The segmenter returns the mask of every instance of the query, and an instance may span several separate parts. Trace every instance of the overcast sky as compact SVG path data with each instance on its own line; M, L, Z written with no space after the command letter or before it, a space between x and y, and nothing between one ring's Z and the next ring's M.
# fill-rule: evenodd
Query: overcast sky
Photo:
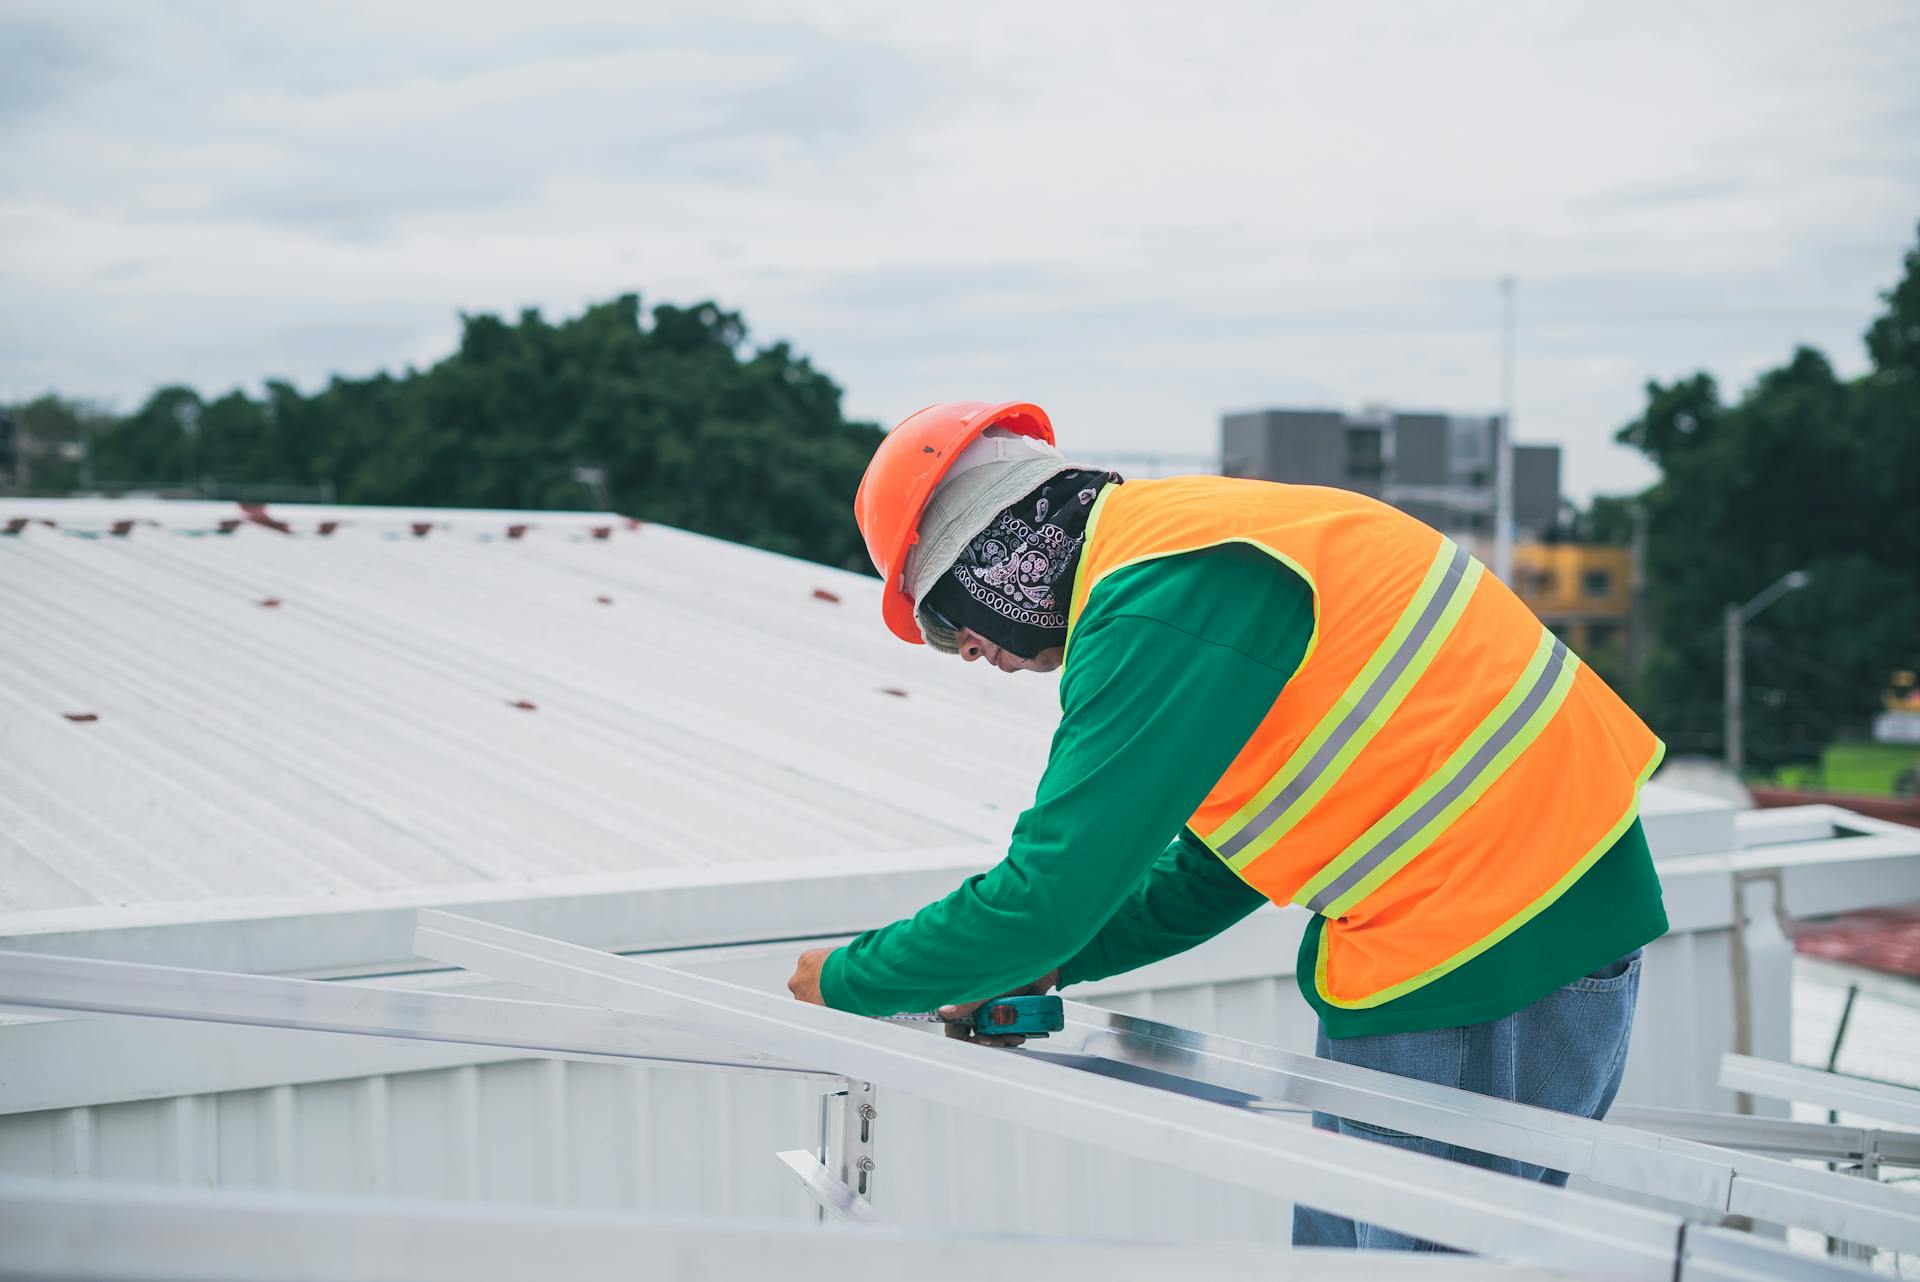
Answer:
M1913 3L1415 4L565 4L0 3L0 399L56 390L128 407L169 380L210 390L430 363L451 349L461 312L539 306L552 318L631 289L650 302L713 298L744 312L758 342L789 339L846 388L848 413L889 423L935 399L1033 399L1050 408L1067 449L1213 453L1223 409L1311 405L1491 412L1500 400L1498 277L1519 277L1518 438L1565 445L1565 488L1574 496L1639 487L1649 470L1609 438L1640 407L1642 383L1706 368L1735 390L1802 341L1822 347L1847 374L1865 366L1859 338L1920 222L1920 6Z

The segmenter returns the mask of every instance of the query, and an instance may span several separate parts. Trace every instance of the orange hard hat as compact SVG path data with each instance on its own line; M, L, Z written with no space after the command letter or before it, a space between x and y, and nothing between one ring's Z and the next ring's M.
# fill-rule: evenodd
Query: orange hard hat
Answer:
M992 426L1053 445L1055 436L1047 413L1031 403L1014 402L992 405L983 401L958 401L933 405L904 419L882 441L867 467L855 497L855 515L871 559L883 582L883 617L891 632L910 643L924 644L904 572L909 552L919 538L920 520L929 500L958 455Z

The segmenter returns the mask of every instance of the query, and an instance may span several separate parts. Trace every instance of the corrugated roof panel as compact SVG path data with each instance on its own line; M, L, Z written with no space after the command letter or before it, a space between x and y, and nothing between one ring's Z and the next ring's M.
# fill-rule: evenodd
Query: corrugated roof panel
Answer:
M435 528L417 538L412 513L357 509L273 509L292 534L250 522L219 535L231 506L8 503L0 516L51 516L0 541L0 751L11 766L0 793L0 912L352 893L937 847L1003 837L1033 791L1057 708L1051 679L1005 676L900 644L879 625L875 581L669 529L580 514L427 513Z

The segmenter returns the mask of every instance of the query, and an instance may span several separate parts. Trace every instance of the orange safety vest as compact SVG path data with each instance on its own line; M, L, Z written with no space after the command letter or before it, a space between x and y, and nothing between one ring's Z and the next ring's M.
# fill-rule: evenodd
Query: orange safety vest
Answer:
M1315 632L1299 668L1187 825L1242 878L1276 903L1297 903L1325 917L1314 983L1329 1005L1375 1007L1429 983L1484 951L1548 906L1621 836L1637 813L1639 788L1659 762L1664 746L1621 699L1473 557L1439 532L1381 502L1343 490L1208 476L1137 481L1106 487L1093 507L1069 611L1066 662L1071 664L1073 629L1104 577L1132 564L1231 543L1255 547L1301 574L1314 592Z

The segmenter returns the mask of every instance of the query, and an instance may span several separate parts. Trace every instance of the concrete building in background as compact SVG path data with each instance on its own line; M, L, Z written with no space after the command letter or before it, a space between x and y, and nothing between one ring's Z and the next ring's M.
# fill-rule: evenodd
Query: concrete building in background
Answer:
M1379 498L1448 533L1486 561L1492 561L1494 453L1499 418L1401 412L1376 408L1353 414L1330 410L1267 410L1223 415L1221 469L1225 475L1345 488ZM1514 445L1515 542L1512 587L1543 622L1578 653L1620 675L1630 668L1627 641L1635 603L1631 552L1625 547L1561 542L1560 448L1556 445Z
M1339 411L1270 409L1222 416L1221 471L1226 475L1347 488L1387 501L1454 535L1491 537L1494 481L1493 442L1499 419L1370 409L1354 415ZM1521 541L1542 541L1554 530L1560 511L1560 450L1556 445L1516 445L1514 451L1514 501L1516 533Z

